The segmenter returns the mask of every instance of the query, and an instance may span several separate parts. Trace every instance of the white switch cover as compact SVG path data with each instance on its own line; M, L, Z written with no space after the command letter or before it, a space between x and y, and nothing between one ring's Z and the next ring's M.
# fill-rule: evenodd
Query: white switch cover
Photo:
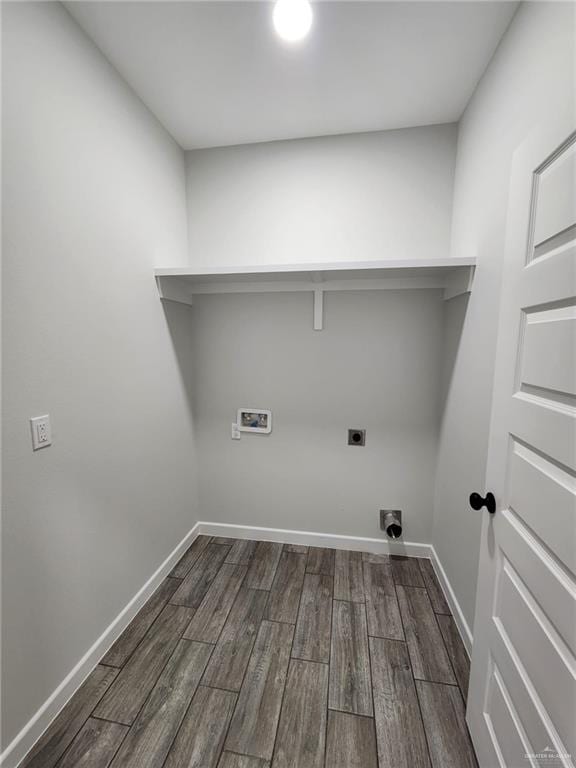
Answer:
M237 423L232 423L231 426L231 438L234 440L240 440L241 438L241 433L240 431Z
M48 414L43 416L35 417L30 419L32 435L33 450L38 450L42 448L50 446L52 442L50 418Z

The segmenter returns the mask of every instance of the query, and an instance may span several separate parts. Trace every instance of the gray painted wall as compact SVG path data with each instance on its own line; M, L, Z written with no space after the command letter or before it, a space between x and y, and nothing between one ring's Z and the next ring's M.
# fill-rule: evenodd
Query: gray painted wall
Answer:
M183 154L58 3L6 3L3 8L3 78L4 358L2 569L2 745L9 743L194 524L196 512L195 458L190 406L172 338L151 274L154 266L186 263L185 171ZM49 412L53 421L54 446L32 453L28 418ZM171 308L169 320L175 338L187 324L187 308ZM190 345L177 344L183 365Z
M278 142L187 152L190 262L196 265L270 264L416 258L447 258L449 246L456 136L454 124L383 132Z
M439 290L332 292L325 299L325 329L320 332L312 330L312 297L308 294L260 294L203 296L196 299L192 314L194 373L194 409L198 436L202 519L240 524L375 537L379 537L378 510L384 506L404 509L406 541L430 542L432 530L432 501L436 455L441 367L443 302ZM240 441L232 441L229 430L239 407L263 407L273 410L273 430L271 435L243 434ZM367 428L366 446L362 448L346 446L348 428Z
M473 290L465 312L466 299L461 297L446 303L446 337L445 406L440 439L436 485L433 543L470 626L474 617L481 516L468 507L468 494L474 490L484 490L505 229L511 160L515 149L546 113L574 109L574 5L569 3L522 3L466 110L459 127L451 252L453 256L476 257L478 262Z
M201 516L205 520L378 537L378 508L399 505L406 515L406 540L430 542L440 388L442 301L437 291L332 293L325 297L325 331L313 332L311 295L208 296L196 299L193 311L195 416L200 442ZM455 125L444 125L413 129L187 152L187 175L190 259L193 265L215 265L441 257L448 256L456 134ZM271 408L274 412L274 432L270 437L245 435L239 444L230 439L230 426L240 406ZM347 427L367 427L369 437L365 449L349 448L345 443Z

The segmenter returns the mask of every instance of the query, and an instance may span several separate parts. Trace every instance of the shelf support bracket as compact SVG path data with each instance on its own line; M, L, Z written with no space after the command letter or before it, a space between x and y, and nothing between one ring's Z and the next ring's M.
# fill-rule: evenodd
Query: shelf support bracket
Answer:
M313 325L314 330L323 330L323 314L324 292L322 288L314 288L314 303L313 314L314 318Z
M468 294L472 291L472 286L475 270L474 265L457 269L448 274L445 281L443 297L445 301L463 294Z
M158 276L156 276L156 281L159 294L161 299L187 304L191 306L193 305L193 297L185 291L182 286L175 281Z

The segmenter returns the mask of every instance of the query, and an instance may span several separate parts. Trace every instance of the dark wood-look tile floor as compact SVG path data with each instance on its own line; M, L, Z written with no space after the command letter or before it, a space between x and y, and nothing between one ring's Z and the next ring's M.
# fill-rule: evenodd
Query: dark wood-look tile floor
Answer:
M428 561L322 548L201 536L196 540L25 759L20 768L434 768L477 766L464 717L470 663L432 566Z

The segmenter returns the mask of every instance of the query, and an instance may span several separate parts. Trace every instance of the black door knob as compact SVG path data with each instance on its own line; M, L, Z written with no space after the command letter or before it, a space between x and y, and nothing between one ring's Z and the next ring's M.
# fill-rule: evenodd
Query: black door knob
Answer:
M469 503L473 509L478 510L485 506L490 514L494 514L496 511L496 501L494 495L490 492L487 493L485 497L483 497L474 491L469 498Z

